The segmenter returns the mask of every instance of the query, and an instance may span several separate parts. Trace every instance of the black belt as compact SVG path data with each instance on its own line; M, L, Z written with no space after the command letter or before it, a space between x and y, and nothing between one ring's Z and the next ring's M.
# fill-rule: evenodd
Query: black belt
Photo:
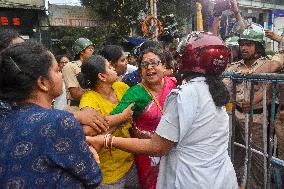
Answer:
M259 114L263 113L263 109L261 108L257 109L254 109L253 112L255 114ZM244 113L243 109L238 105L236 105L236 109L241 113Z
M75 106L79 107L80 101L78 100L68 100L68 104L71 106Z

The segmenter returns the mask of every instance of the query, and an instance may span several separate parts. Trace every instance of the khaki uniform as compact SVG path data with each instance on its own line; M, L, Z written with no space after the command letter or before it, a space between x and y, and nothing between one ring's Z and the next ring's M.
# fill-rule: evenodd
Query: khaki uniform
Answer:
M277 150L278 158L284 160L284 122L279 119L279 113L278 113L275 120L275 133L277 137ZM284 84L279 84L279 107L280 111L284 111ZM281 64L282 68L282 74L283 74L284 56L284 50L281 50L281 51L272 57L272 60L278 61ZM281 172L282 174L282 183L284 183L284 172L283 168Z
M272 60L280 62L283 68L284 60L284 49L283 49L280 51L272 57Z
M80 87L80 85L77 79L78 74L81 72L81 68L82 62L80 61L74 61L67 63L64 67L62 72L63 74L64 80L66 87L67 101L68 105L70 104L70 100L74 100L71 95L69 89L69 88L76 87ZM76 106L68 106L67 111L71 111L78 110L78 107Z
M251 171L251 188L257 189L262 188L264 183L263 170L263 157L257 154L253 153L252 152ZM257 113L259 114L254 114L253 119L253 127L250 127L252 136L251 147L259 151L263 152L263 129L262 131L263 125L263 113ZM263 65L269 62L270 59L266 58L259 58L252 64L250 68L245 65L243 60L233 63L226 69L227 72L234 71L248 70L252 73L259 73L258 70ZM243 143L245 140L245 113L241 112L241 108L237 108L235 113L236 115L236 127L237 125L236 132L236 136L241 136L241 139L235 138ZM248 90L247 92L248 98L245 98L245 81L237 81L236 92L236 96L237 106L241 107L240 102L247 100L250 96L250 90L251 86L249 81L248 83ZM245 161L236 159L235 161L240 163L242 165L235 166L238 175L239 179L242 179L243 165ZM255 84L254 87L254 95L262 91L262 84ZM258 110L262 109L262 100L258 104L254 105L254 110ZM232 82L227 80L224 81L227 86L231 86ZM240 154L236 154L235 157L240 157ZM240 153L240 151L235 150L236 153ZM269 98L267 98L267 105L268 103ZM245 150L241 150L241 152L245 152ZM264 72L263 68L261 72ZM237 170L238 168L241 170Z

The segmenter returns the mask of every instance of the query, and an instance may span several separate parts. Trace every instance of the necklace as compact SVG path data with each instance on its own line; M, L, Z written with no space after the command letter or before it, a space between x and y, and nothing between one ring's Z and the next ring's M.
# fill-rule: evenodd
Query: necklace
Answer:
M162 115L163 115L163 108L160 104L158 100L156 99L155 95L152 94L148 87L147 87L142 83L140 83L141 87L142 85L148 93L152 98L155 103L159 109Z

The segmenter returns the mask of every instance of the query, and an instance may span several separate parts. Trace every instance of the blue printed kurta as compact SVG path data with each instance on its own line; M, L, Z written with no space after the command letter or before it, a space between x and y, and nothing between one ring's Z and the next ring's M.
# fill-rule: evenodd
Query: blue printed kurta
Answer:
M102 178L100 170L97 164L94 160L85 139L82 129L72 114L63 111L51 109L46 109L36 105L12 106L12 110L5 112L0 118L0 188L95 188L101 182Z

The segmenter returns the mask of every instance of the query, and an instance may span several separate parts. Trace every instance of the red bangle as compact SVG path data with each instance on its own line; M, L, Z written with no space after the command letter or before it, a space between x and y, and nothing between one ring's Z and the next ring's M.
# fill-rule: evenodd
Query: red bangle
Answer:
M114 136L112 135L110 135L108 141L108 143L110 155L112 158L112 145Z
M112 138L113 140L113 135L110 135L108 139L108 143L107 141L108 145L108 149L109 147L111 150Z

